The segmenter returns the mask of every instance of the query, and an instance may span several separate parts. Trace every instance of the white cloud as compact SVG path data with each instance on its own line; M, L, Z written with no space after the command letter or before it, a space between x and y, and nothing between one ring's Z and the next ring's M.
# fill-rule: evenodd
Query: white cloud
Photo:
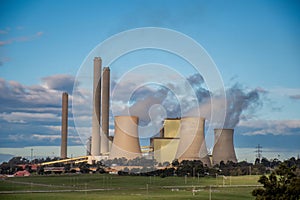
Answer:
M293 88L277 87L279 88L274 88L269 90L269 92L275 94L277 96L284 96L293 98L293 96L295 97L299 97L300 93L300 88Z
M14 135L10 134L8 135L8 139L13 141L16 142L22 142L28 139L28 136L24 134L12 134Z
M56 120L60 118L57 115L49 113L33 113L17 112L14 112L10 113L0 113L0 117L8 122L21 123L25 123L31 121L58 121Z
M61 137L60 135L47 135L33 134L32 137L32 139L41 140L47 139L48 140L52 141L58 139L62 138Z
M52 141L57 139L61 139L61 135L48 135L38 134L34 134L31 136L33 139L42 140L46 139ZM68 139L78 139L78 136L72 136L68 135Z
M42 78L43 84L44 87L48 89L63 91L68 91L66 92L71 93L73 89L75 78L74 76L62 74L59 74L55 75Z
M41 31L38 32L32 35L26 36L21 36L13 38L5 39L7 40L0 41L0 46L6 45L9 44L16 42L25 42L34 40L39 38L45 33ZM0 34L9 33L2 30Z
M251 121L241 121L237 126L249 129L251 130L249 132L249 130L240 134L244 135L265 135L269 134L276 135L300 135L300 120L253 120Z
M47 126L42 126L49 129L53 131L55 131L55 133L60 133L61 131L61 125L45 125ZM74 134L75 130L75 128L74 127L70 127L69 125L68 130L68 134Z
M62 93L60 85L66 88L72 88L74 77L67 75L55 75L53 76L45 77L40 85L25 86L15 81L7 81L0 78L0 132L7 134L2 134L0 140L2 140L2 146L12 146L45 145L56 145L57 141L54 139L60 137L61 109ZM88 127L92 113L85 109L88 104L84 98L86 94L80 90L76 92L80 95L78 105L80 106L78 118L85 125L82 127ZM69 132L70 144L82 144L73 125L72 100L73 99L72 94L69 94ZM91 133L90 132L84 131L84 136ZM52 135L47 139L47 135ZM82 143L85 143L84 138Z

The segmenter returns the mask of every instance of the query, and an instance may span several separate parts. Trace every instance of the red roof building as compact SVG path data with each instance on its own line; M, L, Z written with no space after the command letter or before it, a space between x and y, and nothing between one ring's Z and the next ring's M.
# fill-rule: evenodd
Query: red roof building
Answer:
M30 176L30 173L26 170L22 170L24 171L19 171L15 173L14 174L15 177Z

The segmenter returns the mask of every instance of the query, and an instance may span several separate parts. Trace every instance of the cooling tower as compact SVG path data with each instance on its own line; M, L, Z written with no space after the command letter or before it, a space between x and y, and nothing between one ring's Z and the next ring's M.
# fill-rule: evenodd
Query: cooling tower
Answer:
M94 65L93 84L93 105L92 124L92 135L91 154L93 156L99 156L100 154L100 115L101 93L101 68L102 62L100 57L95 57L94 60Z
M203 164L209 166L211 165L206 147L205 138L204 134L205 118L197 117L185 117L181 119L181 121L179 133L180 139L176 155L176 157L179 161L179 162L183 160L201 160Z
M109 159L120 158L124 157L129 160L141 156L141 151L139 142L138 131L138 117L134 116L116 116L115 119L115 133L114 138L109 157Z
M232 129L216 129L214 130L215 138L215 143L213 149L213 153L212 157L213 161L213 165L218 164L222 161L226 162L229 161L237 162L237 160L234 148L233 141L233 136L234 130Z
M67 158L67 143L68 125L68 95L65 91L62 95L62 114L61 131L61 158Z
M101 140L100 138L101 143L100 147L101 147L100 153L105 153L109 152L109 138L108 140L109 134L109 111L110 83L110 69L107 67L106 66L103 70L102 83L102 123Z

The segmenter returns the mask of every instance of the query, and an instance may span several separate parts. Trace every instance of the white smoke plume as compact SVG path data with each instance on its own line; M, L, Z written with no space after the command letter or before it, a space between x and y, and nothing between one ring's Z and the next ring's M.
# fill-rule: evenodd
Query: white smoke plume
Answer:
M237 84L235 84L235 85L227 90L226 93L227 104L226 115L224 126L226 128L233 128L238 124L241 119L243 119L247 120L247 116L245 112L249 113L249 114L253 113L256 109L256 108L260 107L262 103L260 97L260 91L257 89L252 90L248 92L243 91L241 86Z
M164 117L173 118L185 116L194 116L196 112L195 111L199 109L200 115L208 120L211 118L212 106L217 110L225 109L226 116L224 120L224 128L233 128L238 124L240 120L249 118L262 103L259 89L254 89L247 92L240 84L236 84L226 90L226 105L224 105L223 97L214 94L204 87L204 80L200 74L194 74L186 78L186 83L177 82L178 83L171 82L166 85L168 86L154 85L149 85L141 87L132 94L129 102L122 102L127 106L122 106L123 110L118 113L139 116L141 125L145 126L149 123L151 123L151 118L149 112L152 106L159 105L166 111L161 113L167 116L155 116L160 120L164 118ZM183 88L187 82L191 87L197 98L197 101L191 98L191 94L182 89L177 88ZM175 87L177 92L180 91L180 93L174 93L174 89ZM210 105L212 101L215 105ZM120 102L120 97L117 101ZM126 88L124 84L124 91Z

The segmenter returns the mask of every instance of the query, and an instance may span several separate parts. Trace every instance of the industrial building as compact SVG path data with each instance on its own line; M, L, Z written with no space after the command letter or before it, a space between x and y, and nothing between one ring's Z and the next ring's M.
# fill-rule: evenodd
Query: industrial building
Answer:
M182 118L178 118L172 119L168 118L164 120L164 125L160 135L163 137L157 137L151 138L150 143L153 149L153 156L155 160L159 163L169 162L171 163L174 159L178 159L179 161L186 160L200 160L208 166L211 166L211 163L209 159L205 141L204 134L205 119L200 117L186 117Z
M166 118L164 121L163 126L162 137L169 138L179 138L180 119L181 118Z
M155 160L159 163L164 164L162 163L167 162L172 163L172 162L175 158L179 142L179 138L168 138L159 137L155 138L151 138L150 141L150 146L152 147L153 151L153 156Z
M163 127L161 131L160 137L155 137L150 139L150 146L152 147L153 151L153 156L155 160L159 163L169 162L170 164L175 158L179 142L179 134L180 122L180 118L176 118L172 119L173 118L168 118L164 120Z

